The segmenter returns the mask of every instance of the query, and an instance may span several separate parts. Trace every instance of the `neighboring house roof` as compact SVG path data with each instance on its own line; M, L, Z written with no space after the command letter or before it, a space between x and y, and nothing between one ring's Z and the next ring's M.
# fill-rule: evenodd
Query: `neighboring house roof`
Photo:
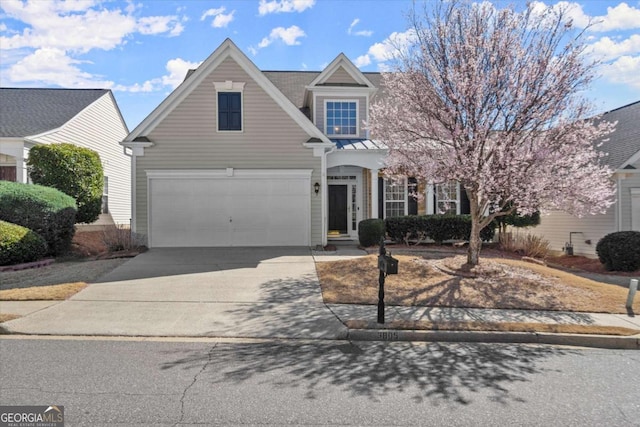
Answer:
M636 102L605 113L604 113L601 119L611 122L618 122L614 131L608 135L606 140L599 149L609 154L606 160L608 165L614 169L622 169L628 166L635 161L634 158L640 157L640 101Z
M106 89L78 89L0 88L0 137L24 137L36 135L61 127L88 106L110 91Z

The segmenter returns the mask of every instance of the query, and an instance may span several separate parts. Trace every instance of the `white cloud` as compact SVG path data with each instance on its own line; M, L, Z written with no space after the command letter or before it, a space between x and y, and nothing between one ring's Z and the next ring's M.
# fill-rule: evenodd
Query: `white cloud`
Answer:
M0 31L2 32L7 30L7 28L5 24L4 23L0 23Z
M166 69L169 73L161 78L162 84L166 86L169 86L173 89L183 82L189 69L197 69L201 62L192 62L185 60L181 58L176 58L168 61L166 65Z
M557 11L562 9L566 11L567 17L573 21L573 24L579 28L585 28L590 22L592 25L589 30L595 32L603 32L635 29L640 27L640 8L630 6L625 3L620 3L614 7L607 7L607 14L600 16L590 16L585 13L582 7L579 3L565 1L561 1L552 6L547 6L543 1L533 1L532 6L535 14L540 14L550 9Z
M360 18L355 18L350 25L347 31L348 35L363 36L368 37L372 35L374 31L368 30L364 30L354 31L355 26L360 22Z
M140 7L129 1L123 9L119 7L108 9L102 1L85 0L57 1L34 1L2 0L1 10L4 16L23 23L24 28L19 31L12 30L9 23L2 23L4 33L9 35L0 37L0 44L3 48L1 73L5 82L35 83L68 87L96 87L111 88L115 90L148 91L161 82L148 81L141 85L123 86L83 70L83 64L89 62L82 60L82 55L94 49L108 51L126 44L132 35L137 34L148 36L162 35L173 37L183 33L185 19L174 15L136 17L132 15Z
M171 36L176 36L180 34L184 28L180 23L178 16L153 16L149 17L144 17L139 19L137 23L137 31L144 35L153 35L167 33Z
M37 50L33 53L21 59L8 70L7 75L12 82L26 82L35 81L42 82L48 85L56 85L64 87L89 88L109 87L113 86L113 82L100 80L90 73L84 72L77 66L84 61L72 59L62 49L48 48L43 48Z
M225 14L226 8L221 6L220 8L210 9L204 12L201 17L201 21L206 19L207 17L211 16L215 17L214 18L211 25L215 28L223 28L227 27L229 23L233 21L235 12L234 10L227 14Z
M315 0L260 0L259 7L259 14L261 16L273 13L280 13L301 12L311 7L315 4Z
M593 26L592 31L606 32L607 31L636 29L640 27L640 8L629 6L625 3L621 3L613 7L607 7L607 15L598 17L595 17L595 21L603 21Z
M603 77L614 83L628 85L640 90L640 56L622 56L612 63L602 65L601 70Z
M394 59L395 55L397 51L406 49L409 45L415 41L416 35L415 30L411 29L404 32L394 32L386 39L382 42L376 43L370 47L367 53L368 55L378 62L385 62Z
M620 42L617 42L609 37L604 37L592 44L588 46L587 51L592 54L598 59L605 61L609 61L624 55L630 55L640 53L640 34L632 34L629 38L625 39Z
M258 48L264 48L270 45L275 41L280 40L285 44L289 46L296 45L300 44L299 38L306 36L305 32L301 29L295 25L288 28L278 27L273 29L268 37L263 38L261 42L258 44Z
M356 66L360 68L361 67L366 66L371 64L371 59L369 55L367 54L357 57L354 63Z

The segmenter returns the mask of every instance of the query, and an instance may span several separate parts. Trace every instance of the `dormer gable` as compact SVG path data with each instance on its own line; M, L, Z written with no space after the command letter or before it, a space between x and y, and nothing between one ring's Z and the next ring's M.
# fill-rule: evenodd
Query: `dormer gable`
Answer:
M336 86L359 87L377 89L352 62L348 59L344 53L340 53L311 83L308 88L310 89L314 87L323 86Z
M317 128L330 138L338 139L353 138L357 139L369 137L363 123L368 121L369 108L371 97L378 91L374 85L342 52L306 87L305 96L305 105L310 109L310 117Z

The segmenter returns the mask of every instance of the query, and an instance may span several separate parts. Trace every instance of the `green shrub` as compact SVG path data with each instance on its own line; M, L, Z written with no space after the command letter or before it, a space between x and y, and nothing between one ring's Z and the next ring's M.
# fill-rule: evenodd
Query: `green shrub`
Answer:
M44 238L48 246L48 255L56 256L68 252L75 231L76 205L73 198L55 189L38 185L33 185L4 181L0 181L0 220L23 226L37 233Z
M30 151L28 162L30 169L30 177L34 183L58 189L76 200L78 212L75 220L80 223L90 223L97 220L101 212L104 178L103 168L98 153L92 150L70 144L35 145Z
M385 222L386 231L389 238L398 243L402 242L406 243L410 240L420 240L431 239L440 244L444 241L449 240L469 240L471 232L471 215L457 215L445 214L447 215L410 216L387 218ZM482 241L492 241L495 231L495 223L491 222L488 226L481 230L480 234Z
M640 232L636 231L623 231L609 234L603 237L597 244L596 249L600 262L610 271L635 271L640 269Z
M381 238L383 238L385 234L385 224L384 220L380 219L367 219L359 222L358 227L358 233L359 241L361 246L366 247L373 246L379 244Z
M41 236L25 227L0 220L0 265L10 265L34 261L43 258L47 252L47 246L45 241Z

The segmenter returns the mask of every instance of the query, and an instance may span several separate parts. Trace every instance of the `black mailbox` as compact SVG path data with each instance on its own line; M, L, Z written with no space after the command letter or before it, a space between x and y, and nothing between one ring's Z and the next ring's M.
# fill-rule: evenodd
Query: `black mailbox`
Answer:
M389 255L378 255L378 269L386 274L398 274L398 260Z

